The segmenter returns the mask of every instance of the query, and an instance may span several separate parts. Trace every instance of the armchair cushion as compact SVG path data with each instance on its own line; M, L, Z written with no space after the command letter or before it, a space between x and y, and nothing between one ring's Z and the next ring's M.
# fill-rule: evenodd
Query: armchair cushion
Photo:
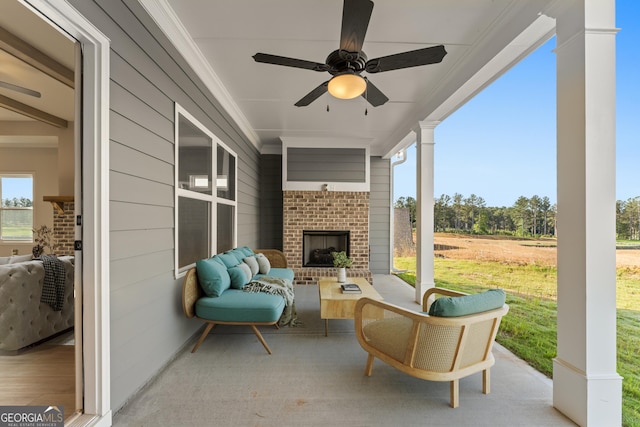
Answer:
M435 300L431 305L428 314L432 316L445 317L456 317L469 315L501 308L505 303L505 292L501 289L492 289L478 294L474 294L457 297L442 297Z
M392 317L375 321L364 326L363 331L369 342L373 346L397 360L403 363L405 356L406 350L412 329L413 324L413 320L407 317Z

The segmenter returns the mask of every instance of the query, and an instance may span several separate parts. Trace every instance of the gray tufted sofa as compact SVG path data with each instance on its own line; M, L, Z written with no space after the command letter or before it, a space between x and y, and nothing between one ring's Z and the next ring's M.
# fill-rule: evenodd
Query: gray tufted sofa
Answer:
M74 323L74 257L60 257L64 265L65 271L65 296L63 310L55 311L47 304L40 302L44 277L44 271L43 262L36 260L0 265L0 350L11 352L43 340L72 327Z

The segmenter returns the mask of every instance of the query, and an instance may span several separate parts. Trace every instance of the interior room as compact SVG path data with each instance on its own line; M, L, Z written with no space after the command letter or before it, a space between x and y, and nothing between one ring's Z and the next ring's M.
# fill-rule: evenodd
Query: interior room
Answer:
M3 1L0 23L0 192L2 199L2 221L0 225L0 302L3 311L0 342L0 370L3 380L0 398L1 405L49 405L53 399L66 408L65 417L71 416L78 406L76 402L76 351L74 332L75 315L74 208L76 158L75 153L76 92L75 88L76 50L72 39L40 18L18 1ZM56 255L63 262L65 294L63 303L55 308L39 301L42 276L38 273L44 263L42 255Z

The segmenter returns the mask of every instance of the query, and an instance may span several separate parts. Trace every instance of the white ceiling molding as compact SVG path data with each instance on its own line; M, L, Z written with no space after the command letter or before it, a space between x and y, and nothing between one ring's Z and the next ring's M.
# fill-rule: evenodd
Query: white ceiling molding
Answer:
M0 135L0 148L17 148L21 149L28 148L58 148L58 137L56 136L11 135L12 136Z
M231 117L250 142L259 150L261 149L261 142L247 119L231 96L206 59L178 18L169 4L164 0L140 0L141 4L164 33L192 68L214 97Z
M436 121L442 121L489 85L500 77L527 56L555 35L555 19L542 15L474 75L451 96L423 120Z
M499 53L434 110L422 120L427 121L436 121L441 122L510 69L516 64L551 38L555 33L555 19L542 15ZM383 158L390 158L416 141L415 132L410 132L396 144L393 148L383 155Z

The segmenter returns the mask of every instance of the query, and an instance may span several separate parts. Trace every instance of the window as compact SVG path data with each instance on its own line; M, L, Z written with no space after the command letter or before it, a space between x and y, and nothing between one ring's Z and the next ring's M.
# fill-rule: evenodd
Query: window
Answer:
M0 241L32 241L33 217L33 176L29 174L0 174Z
M176 143L176 221L175 228L176 250L176 276L180 275L194 265L196 261L233 248L236 244L236 154L231 151L212 133L176 103L175 133Z

